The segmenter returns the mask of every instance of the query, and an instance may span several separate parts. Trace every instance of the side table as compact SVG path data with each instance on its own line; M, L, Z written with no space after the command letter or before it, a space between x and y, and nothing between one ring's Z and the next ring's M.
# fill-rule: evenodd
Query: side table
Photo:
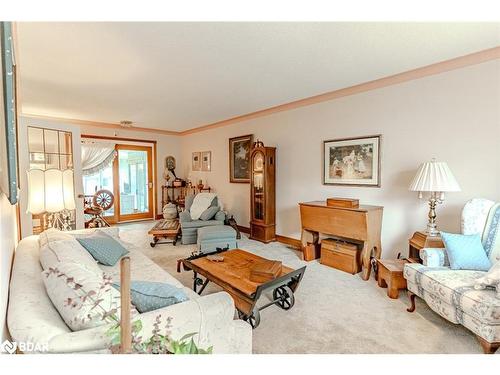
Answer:
M440 236L430 236L423 231L416 231L413 235L409 240L409 258L422 263L422 260L419 253L422 248L443 248L445 247Z
M408 260L402 259L376 259L378 270L377 280L379 287L387 288L387 294L389 298L396 299L399 297L399 290L406 289L407 285L406 281L403 276L403 272L404 264L409 262Z

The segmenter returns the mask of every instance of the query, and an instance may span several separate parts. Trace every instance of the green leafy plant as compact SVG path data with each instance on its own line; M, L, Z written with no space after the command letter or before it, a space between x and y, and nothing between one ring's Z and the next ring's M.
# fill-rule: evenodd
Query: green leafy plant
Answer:
M148 340L144 340L139 335L143 328L141 320L137 320L132 323L132 348L135 353L152 354L212 354L213 350L212 346L207 349L198 348L193 338L196 332L187 334L178 340L172 339L170 335L171 322L172 318L168 317L163 335L160 328L161 322L161 315L157 315L153 324L152 336ZM111 338L112 352L118 352L120 344L120 325L118 324L110 328L106 334Z
M89 315L81 320L90 320L98 318L109 323L114 323L106 332L106 334L110 339L111 346L110 348L113 353L119 353L121 334L120 319L118 316L119 307L115 307L108 309L102 306L102 294L108 291L112 283L112 279L103 273L101 283L96 290L87 290L72 277L67 275L56 268L50 268L46 276L53 275L64 278L67 285L71 287L78 295L78 298L67 298L65 302L66 307L80 309L85 306L89 306L98 313L94 315ZM146 340L140 335L143 330L143 326L141 320L134 320L131 325L132 341L132 348L135 353L140 354L211 354L213 350L212 346L206 349L198 348L193 338L197 334L196 332L187 334L178 340L171 339L171 317L167 317L163 333L161 327L161 313L155 319L150 337ZM137 313L134 307L131 311Z

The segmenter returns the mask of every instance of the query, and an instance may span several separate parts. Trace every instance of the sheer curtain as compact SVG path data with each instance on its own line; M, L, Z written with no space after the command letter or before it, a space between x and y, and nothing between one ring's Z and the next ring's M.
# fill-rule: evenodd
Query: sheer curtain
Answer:
M115 143L83 141L81 149L82 157L82 174L86 176L95 174L111 165L117 154L115 150Z

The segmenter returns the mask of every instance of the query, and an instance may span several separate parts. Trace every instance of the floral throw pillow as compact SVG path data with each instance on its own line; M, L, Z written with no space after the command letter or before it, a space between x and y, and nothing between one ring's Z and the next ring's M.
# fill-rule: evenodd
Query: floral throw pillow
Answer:
M71 262L61 262L42 272L42 277L47 293L53 304L65 322L71 330L76 331L92 328L112 322L119 317L120 293L111 286L112 280L102 272L97 273L84 265Z

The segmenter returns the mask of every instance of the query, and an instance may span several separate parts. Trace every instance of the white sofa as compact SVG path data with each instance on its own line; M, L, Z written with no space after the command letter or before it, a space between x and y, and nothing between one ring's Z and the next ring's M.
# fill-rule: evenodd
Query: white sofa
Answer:
M494 353L500 346L500 301L494 289L474 290L475 280L483 276L487 272L466 270L451 270L444 249L422 249L420 254L424 264L412 263L405 264L404 273L412 304L408 311L412 313L415 309L414 299L415 295L425 300L429 307L443 317L453 323L462 325L472 331L478 338L485 353ZM494 224L500 217L500 208L491 201L483 199L473 199L466 203L462 212L462 234L469 234L481 233L484 245L492 265L500 261L500 247L492 242L492 237L499 236L499 224Z
M105 333L111 325L106 325L80 331L72 332L65 323L47 295L41 274L42 270L39 259L39 245L38 236L31 236L22 240L16 249L11 281L7 321L10 334L14 342L25 343L31 352L69 353L109 353L109 338ZM190 289L185 287L177 280L153 262L139 250L126 243L131 261L131 280L166 282L182 288L189 297L188 301L138 315L143 325L144 336L151 331L155 319L160 313L163 318L172 317L171 335L176 340L186 334L196 332L195 341L200 348L207 348L213 345L213 353L252 353L252 331L249 324L241 320L234 320L235 310L234 303L229 294L222 292L204 296L199 296ZM119 262L114 267L98 266L119 282Z

